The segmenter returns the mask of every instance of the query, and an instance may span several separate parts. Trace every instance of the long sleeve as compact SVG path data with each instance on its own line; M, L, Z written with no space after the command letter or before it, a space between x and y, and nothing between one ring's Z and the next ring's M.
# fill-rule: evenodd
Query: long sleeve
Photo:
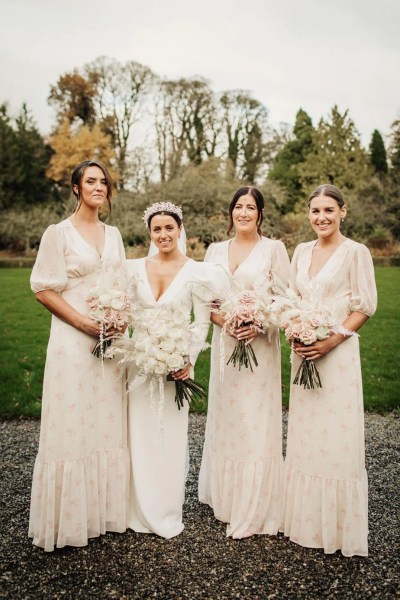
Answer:
M282 241L278 240L274 242L274 247L271 270L274 292L278 294L284 294L286 289L287 289L290 269L290 261L285 247Z
M296 282L297 275L298 269L298 261L300 254L300 250L302 243L296 247L290 264L289 281L289 288L299 295L299 291Z
M358 311L368 316L372 316L376 310L377 304L377 294L372 257L367 247L361 244L357 244L355 252L352 261L350 275L351 290L350 309L353 312Z
M204 262L213 262L213 260L212 256L214 252L215 244L211 243L208 247L204 258Z
M202 299L200 294L197 293L196 286L202 285L194 282L192 295L194 319L193 323L191 325L191 340L189 358L190 363L194 366L199 354L205 345L210 326L210 310Z
M42 237L36 261L32 271L30 280L31 288L35 294L44 290L53 290L59 293L66 287L68 280L63 248L60 232L56 225L52 225L47 228Z

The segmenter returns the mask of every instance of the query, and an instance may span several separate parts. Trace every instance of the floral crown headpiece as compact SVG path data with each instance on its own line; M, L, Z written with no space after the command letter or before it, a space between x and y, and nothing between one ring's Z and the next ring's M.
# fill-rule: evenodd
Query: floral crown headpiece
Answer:
M181 222L183 219L182 208L170 202L159 202L153 204L147 208L144 212L143 217L143 221L148 228L148 224L150 217L156 213L163 212L168 212L176 214L180 218Z

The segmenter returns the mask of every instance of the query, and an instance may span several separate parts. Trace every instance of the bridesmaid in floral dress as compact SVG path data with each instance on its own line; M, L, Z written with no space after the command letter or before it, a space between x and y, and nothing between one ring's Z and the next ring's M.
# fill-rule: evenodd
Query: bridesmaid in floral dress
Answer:
M38 300L53 314L45 368L39 449L35 464L32 487L29 534L35 544L50 552L56 547L86 545L89 539L108 531L124 532L127 526L129 463L126 435L125 395L122 388L122 380L114 360L104 361L103 370L100 360L91 355L91 351L99 334L99 325L88 317L89 309L86 300L89 291L98 284L98 278L125 267L125 254L119 230L99 222L98 211L107 199L109 208L112 189L111 179L104 165L97 161L85 161L76 167L72 175L72 189L77 201L76 210L70 218L48 228L43 235L31 278L31 286Z
M291 389L287 449L285 465L284 516L283 531L294 542L310 548L323 548L326 553L333 553L339 549L346 556L358 555L367 556L368 513L367 476L365 468L363 396L358 336L350 334L357 331L375 311L377 299L372 259L366 247L343 236L340 231L340 224L347 214L341 191L332 185L321 185L309 197L309 217L311 225L318 237L316 241L300 244L296 249L292 260L290 282L290 287L304 298L326 306L335 311L339 323L349 331L349 335L333 334L327 339L308 346L296 345L292 368L292 380L303 357L315 360L321 379L323 388L307 389L292 384Z
M230 357L237 339L251 340L259 365L252 373L249 369L238 370L231 365L225 365L223 382L220 378L220 332L224 321L222 315L212 314L213 327L209 400L205 440L199 480L199 500L212 506L216 518L227 524L227 536L242 538L255 534L277 534L280 523L282 467L282 433L280 347L278 334L258 335L249 327L242 328L224 339L226 357ZM283 243L261 236L260 228L263 218L264 200L260 191L251 187L243 187L236 192L230 205L231 226L228 233L235 227L235 238L209 246L205 261L223 266L230 281L244 289L250 289L254 283L273 280L275 291L284 292L289 272L289 260Z

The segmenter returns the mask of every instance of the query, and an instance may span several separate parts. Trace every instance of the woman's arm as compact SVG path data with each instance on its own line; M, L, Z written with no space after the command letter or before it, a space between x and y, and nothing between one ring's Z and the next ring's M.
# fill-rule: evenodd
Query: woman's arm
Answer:
M312 360L317 359L327 354L351 336L339 333L332 333L327 339L316 342L314 344L306 346L299 343L294 343L293 347L295 352L300 356ZM349 315L349 317L344 321L342 325L344 328L353 332L357 332L362 327L369 317L361 312L355 311Z
M48 289L37 292L35 296L38 301L54 315L70 325L83 332L93 336L99 336L100 332L99 323L80 313L64 300L58 293L53 290Z

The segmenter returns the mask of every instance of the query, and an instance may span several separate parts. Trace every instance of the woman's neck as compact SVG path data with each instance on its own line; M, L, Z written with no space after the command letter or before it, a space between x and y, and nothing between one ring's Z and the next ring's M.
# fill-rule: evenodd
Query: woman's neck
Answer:
M164 263L173 262L179 260L179 259L184 257L184 255L180 252L178 248L177 247L175 248L169 252L165 252L159 251L158 254L158 260L161 262L166 262Z
M260 237L260 236L257 231L253 231L253 232L246 233L240 232L236 232L234 237L233 239L236 243L244 245L250 245L255 243L259 241Z
M318 237L317 243L318 247L327 249L332 248L334 248L341 244L345 239L345 236L339 231L334 234L328 237Z
M92 208L81 204L78 210L75 211L72 216L73 222L77 223L86 224L99 223L99 217L98 215L99 211L97 207Z

